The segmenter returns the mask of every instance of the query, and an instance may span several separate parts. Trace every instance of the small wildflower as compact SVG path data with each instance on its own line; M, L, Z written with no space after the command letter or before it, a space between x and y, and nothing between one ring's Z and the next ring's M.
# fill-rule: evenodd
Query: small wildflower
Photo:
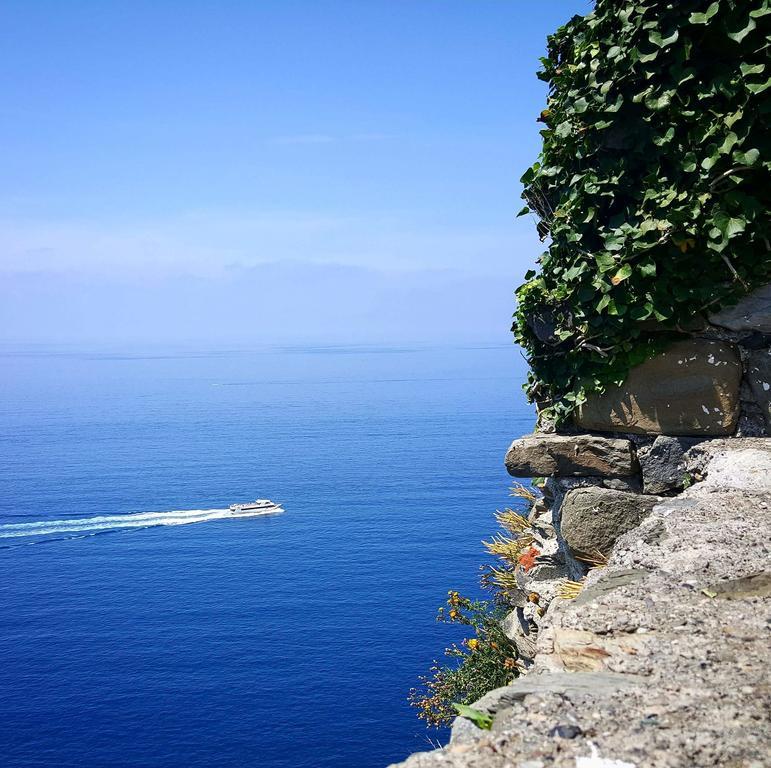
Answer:
M517 559L525 572L528 571L535 566L535 559L540 553L536 547L532 546Z
M470 650L475 651L478 647L479 643L478 639L474 638L473 638L466 641L466 644Z

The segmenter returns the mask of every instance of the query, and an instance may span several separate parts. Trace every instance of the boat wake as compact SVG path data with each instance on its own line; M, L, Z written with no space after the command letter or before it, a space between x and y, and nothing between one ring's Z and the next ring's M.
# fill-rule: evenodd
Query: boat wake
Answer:
M184 510L110 515L60 520L42 520L34 522L6 524L0 525L0 539L16 539L34 537L38 539L44 537L75 538L78 533L92 535L104 532L165 526L184 525L228 519L237 519L266 515L266 511L246 512L238 512L228 509L210 509L208 510ZM283 511L279 508L271 511Z

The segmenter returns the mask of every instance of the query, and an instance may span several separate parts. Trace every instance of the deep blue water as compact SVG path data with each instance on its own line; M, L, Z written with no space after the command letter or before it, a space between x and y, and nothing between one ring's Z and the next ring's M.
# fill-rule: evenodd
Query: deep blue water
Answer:
M14 347L0 349L0 526L48 520L47 535L6 535L42 529L0 527L0 635L0 760L3 766L143 766L380 767L428 745L426 731L406 702L406 693L454 635L433 619L449 588L476 593L482 539L494 530L493 512L508 502L503 456L509 440L532 429L532 414L520 390L525 366L514 347L424 349L304 348L254 351L100 352ZM67 532L59 521L135 513L218 508L260 495L284 502L285 515L113 530L110 519Z

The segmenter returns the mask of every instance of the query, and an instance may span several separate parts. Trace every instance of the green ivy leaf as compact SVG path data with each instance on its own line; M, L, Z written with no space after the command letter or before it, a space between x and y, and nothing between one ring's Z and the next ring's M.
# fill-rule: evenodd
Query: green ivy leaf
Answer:
M740 43L751 31L755 29L757 25L754 19L750 17L746 25L741 29L734 32L726 31L727 36L736 42Z
M606 272L616 267L616 262L611 254L602 252L595 255L595 260L599 269L602 273Z
M660 48L670 45L678 40L679 36L679 32L676 30L668 37L664 38L658 30L654 30L649 33L648 39L652 43Z
M730 132L726 137L722 145L718 149L718 153L725 154L729 153L738 140L737 136L734 132Z
M743 76L762 73L765 69L765 64L762 63L753 65L746 63L740 63L740 70Z
M575 112L580 114L586 112L588 107L588 103L585 98L581 97L574 102L573 107Z
M654 111L661 111L670 105L673 94L674 96L674 91L665 91L665 92L657 96L652 95L645 98L644 103L650 109Z
M744 165L754 165L760 157L759 149L753 148L743 152L735 152L733 155L733 160Z
M453 703L453 706L460 716L472 721L476 727L483 730L491 730L493 723L493 717L488 713L464 704L457 703Z
M629 278L632 274L632 268L629 264L625 264L619 269L611 279L611 282L614 286L619 284L623 281Z
M689 18L689 22L694 25L701 24L707 24L715 15L719 9L719 2L712 2L704 13L692 13Z
M723 211L718 211L714 217L715 226L724 237L730 238L744 231L746 226L746 222L743 218L733 217Z
M662 146L668 143L673 139L674 135L674 127L670 126L668 130L662 135L654 138L653 141L657 146Z
M762 83L746 83L746 87L751 93L755 94L759 94L771 87L771 77Z
M688 152L685 156L681 167L685 171L690 173L696 170L697 166L696 157L693 152Z

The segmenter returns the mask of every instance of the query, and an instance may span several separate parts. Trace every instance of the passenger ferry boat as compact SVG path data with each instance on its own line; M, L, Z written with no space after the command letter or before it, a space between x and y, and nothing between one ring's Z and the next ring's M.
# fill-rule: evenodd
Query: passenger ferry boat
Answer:
M232 512L239 513L246 513L250 514L276 512L283 511L281 506L267 499L257 499L256 501L232 504L228 507Z

